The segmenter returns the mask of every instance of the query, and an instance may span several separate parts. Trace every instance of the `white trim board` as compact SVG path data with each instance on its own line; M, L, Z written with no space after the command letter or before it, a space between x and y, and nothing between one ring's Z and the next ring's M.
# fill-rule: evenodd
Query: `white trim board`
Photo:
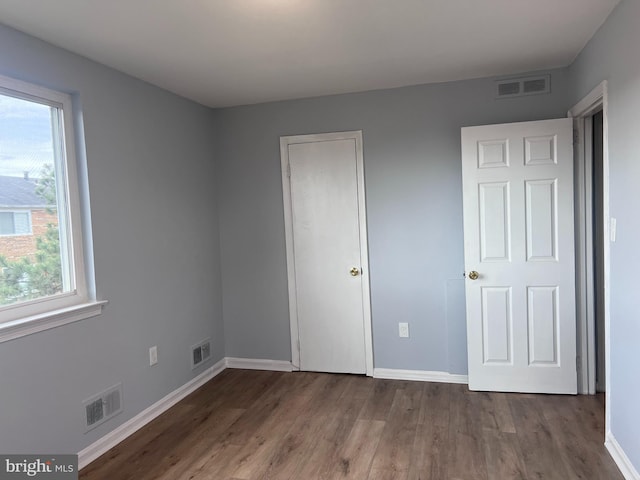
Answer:
M578 134L576 149L577 176L579 181L578 190L580 197L578 204L580 210L578 220L585 214L586 205L585 203L586 189L592 178L586 178L591 173L585 171L584 130L585 119L601 108L603 113L603 209L604 223L603 227L604 245L604 297L605 386L605 429L609 432L611 424L610 397L611 393L610 376L610 218L609 195L608 106L608 84L606 80L598 85L578 103L568 111L568 116L574 118L574 125ZM587 249L587 225L578 225L576 232L578 243L577 267L580 275L576 282L578 323L579 331L578 345L579 394L595 394L595 329L592 315L590 315L591 299L588 292L593 290L592 282L588 283L593 273L589 271L589 263L585 260L590 253Z
M628 457L611 432L608 432L606 436L605 446L626 480L640 480L640 475L633 465Z
M227 358L223 358L205 371L182 386L167 395L152 405L82 450L78 454L78 469L83 468L134 433L163 413L188 395L225 370Z
M374 368L373 377L381 379L406 380L445 383L468 384L468 375L454 374L446 372L414 370L388 369L383 368Z
M254 359L230 357L225 357L225 362L226 368L237 369L264 370L274 371L293 372L293 367L290 361L271 360L263 359Z

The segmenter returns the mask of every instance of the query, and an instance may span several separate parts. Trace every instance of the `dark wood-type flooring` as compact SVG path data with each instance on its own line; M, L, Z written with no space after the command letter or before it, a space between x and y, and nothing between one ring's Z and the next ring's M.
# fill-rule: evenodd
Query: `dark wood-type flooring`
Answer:
M383 380L357 376L301 372L289 373L260 371L226 370L80 472L80 480L191 480L282 479L305 480L321 479L482 480L537 479L548 480L623 480L604 447L604 407L602 396L564 396L470 392L465 385Z

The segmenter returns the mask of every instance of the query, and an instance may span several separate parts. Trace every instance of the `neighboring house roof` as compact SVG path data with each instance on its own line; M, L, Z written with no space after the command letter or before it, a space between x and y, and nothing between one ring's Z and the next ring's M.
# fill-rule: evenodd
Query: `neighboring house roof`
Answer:
M37 181L33 179L27 179L20 177L0 176L0 208L9 208L44 207L48 206L43 198L36 194Z

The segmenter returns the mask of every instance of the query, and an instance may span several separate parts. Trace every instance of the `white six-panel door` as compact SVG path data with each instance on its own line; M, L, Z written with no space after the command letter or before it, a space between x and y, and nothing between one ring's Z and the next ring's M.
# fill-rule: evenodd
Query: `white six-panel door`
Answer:
M290 307L291 311L293 363L302 370L351 373L372 373L370 321L364 204L361 132L282 137L281 143L287 236Z
M469 376L469 387L473 390L555 393L576 393L576 346L572 126L571 118L553 120L462 128L462 153L467 323Z

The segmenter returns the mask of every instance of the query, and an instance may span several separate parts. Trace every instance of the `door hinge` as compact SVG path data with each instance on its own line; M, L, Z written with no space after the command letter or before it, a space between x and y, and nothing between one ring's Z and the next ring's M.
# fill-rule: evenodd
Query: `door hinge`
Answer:
M573 142L574 144L578 144L579 140L579 132L577 128L574 128L573 131Z
M289 179L291 176L291 168L289 163L288 162L286 169L286 174Z

